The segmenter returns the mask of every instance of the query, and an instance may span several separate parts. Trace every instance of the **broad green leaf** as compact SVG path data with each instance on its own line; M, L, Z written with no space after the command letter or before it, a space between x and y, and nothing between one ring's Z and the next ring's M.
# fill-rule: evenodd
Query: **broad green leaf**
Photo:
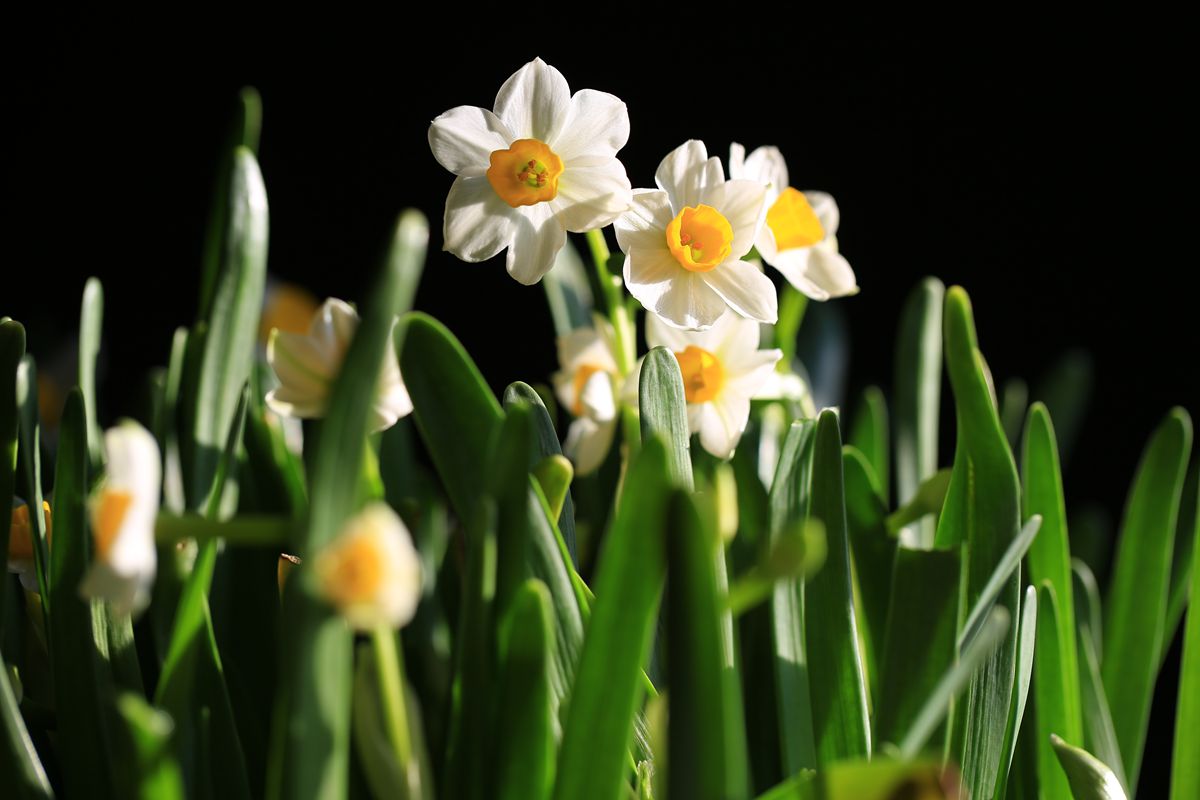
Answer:
M888 535L885 504L880 494L872 467L858 449L848 444L843 450L846 516L858 598L863 613L857 620L864 644L864 663L874 696L878 690L880 662L883 656L889 598L897 544L895 539Z
M183 800L186 796L180 768L173 755L170 741L174 731L174 724L169 715L147 704L139 694L125 693L117 697L116 705L125 730L126 744L130 758L124 766L132 774L131 796L143 800Z
M690 437L684 388L679 365L675 355L667 347L654 347L643 359L638 384L640 419L643 439L654 433L662 437L667 446L668 466L673 483L690 491L694 488L690 450Z
M1052 644L1059 651L1055 657L1062 672L1062 718L1055 720L1053 731L1073 743L1082 743L1078 658L1074 633L1076 629L1074 595L1067 522L1055 433L1045 406L1035 402L1028 412L1022 448L1023 517L1026 521L1038 514L1042 519L1041 528L1028 553L1029 579L1036 587L1048 581L1053 595L1054 632L1047 631L1049 609L1043 596L1039 615L1039 651L1044 637L1053 637ZM1040 765L1054 764L1046 738L1043 734L1038 741ZM1039 729L1044 732L1039 715Z
M1128 787L1116 732L1102 682L1099 657L1096 651L1096 636L1085 622L1081 622L1077 634L1077 642L1080 659L1080 681L1082 713L1086 747L1112 768L1122 786Z
M25 350L25 332L23 326L7 317L0 320L0 498L10 498L15 494L18 439L17 371ZM0 561L7 565L11 519L11 514L0 505L0 541ZM3 631L5 616L4 602L8 592L0 591L0 632ZM0 574L7 574L6 567Z
M847 444L857 448L872 468L877 480L877 484L880 495L886 504L890 495L890 476L889 423L887 401L881 389L875 386L869 386L865 391L850 425Z
M114 797L113 752L104 721L104 710L112 692L93 634L93 617L103 613L100 604L81 597L78 590L88 570L90 546L86 507L89 462L84 401L79 389L70 390L61 423L56 469L53 512L54 542L50 567L51 605L55 611L49 631L61 759L67 791L73 796ZM101 633L100 643L106 647L106 637Z
M54 795L40 757L30 737L9 680L7 667L0 663L0 786L13 793L14 800L50 800Z
M266 273L268 225L267 194L257 162L251 150L240 146L234 151L220 261L213 287L212 306L199 327L203 332L191 354L192 368L185 371L184 436L181 441L188 507L198 510L207 507L212 496L221 492L214 486L217 467L237 409L242 390L249 380L256 355L256 344Z
M1137 784L1164 632L1171 558L1181 491L1192 438L1191 420L1182 408L1173 409L1154 433L1143 454L1126 507L1105 609L1102 678L1130 786Z
M501 620L507 615L510 602L527 577L528 550L531 546L533 516L541 512L528 502L531 454L534 434L533 412L528 403L518 402L508 408L492 448L488 491L495 503L497 511L497 556L495 606L496 619Z
M43 494L41 486L41 450L36 367L33 357L27 354L20 361L16 373L16 398L19 418L18 427L18 493L24 496L30 509L43 509ZM31 513L30 518L36 578L44 614L48 617L52 616L53 597L51 593L49 558L44 513Z
M1068 669L1066 657L1068 639L1074 644L1074 629L1065 626L1054 586L1049 580L1043 580L1039 586L1037 641L1035 657L1035 680L1037 763L1042 796L1048 800L1071 800L1070 789L1050 745L1050 736L1056 734L1081 747L1083 740L1082 718L1079 704L1078 671Z
M877 746L887 742L895 743L910 729L923 704L956 659L960 556L958 551L916 550L901 546L896 552L886 629L886 636L880 659L880 672L873 719L873 731Z
M282 613L287 620L281 661L282 677L277 697L266 796L277 799L320 795L332 799L345 797L349 762L349 731L352 682L352 636L344 621L319 598L312 573L305 563L288 580ZM392 234L388 255L332 390L328 410L317 433L312 464L308 518L291 550L304 558L317 552L333 538L356 508L360 475L358 466L364 463L369 412L386 352L394 346L392 332L396 315L407 309L423 262L428 238L428 224L417 211L403 212ZM413 376L406 374L409 387L413 388Z
M1018 569L1031 544L1035 540L1040 529L1041 517L1034 516L1027 521L1009 547L1004 553L972 607L963 625L959 638L960 647L965 646L976 633L997 599L1004 590L1006 584L1014 574L1019 574Z
M1069 783L1072 795L1077 800L1126 800L1127 796L1120 781L1114 771L1094 756L1082 749L1069 744L1056 735L1051 735L1051 744Z
M1017 638L1016 665L1012 695L1002 751L1002 767L997 776L993 798L1005 798L1008 794L1008 779L1017 750L1017 738L1023 727L1025 710L1033 680L1033 671L1038 619L1038 601L1036 588L1026 585L1020 610L1021 614Z
M86 411L88 447L93 471L98 471L104 459L103 444L103 435L98 422L96 383L96 361L99 354L102 332L104 298L101 282L93 276L85 284L81 310L78 364L78 385L83 395Z
M1194 539L1191 533L1200 515L1196 510L1200 503L1200 455L1193 457L1193 464L1184 485L1177 525L1173 555L1171 561L1171 574L1161 660L1165 660L1183 616L1185 608L1189 602L1189 588L1195 555Z
M777 583L772 595L770 627L774 666L775 699L783 776L790 776L817 766L817 751L810 694L810 670L804 636L804 581L798 578ZM815 421L805 420L793 423L787 434L778 459L778 465L769 496L769 529L771 542L777 541L784 531L802 523L808 517L813 464L813 445L816 427Z
M894 432L897 499L901 506L910 502L923 482L937 472L939 411L942 380L942 322L944 287L937 278L927 277L912 291L905 303L896 342L894 384ZM907 546L927 549L933 545L935 525L933 519L924 519L905 528L900 538Z
M703 521L693 500L688 494L676 493L671 501L667 539L666 653L670 708L668 765L678 765L668 778L669 798L735 798L748 796L748 779L740 691L735 672L727 671L722 629L722 610L713 555L722 553L722 546L711 523Z
M953 515L943 514L942 525L964 526L958 530L938 531L938 539L966 542L960 613L986 603L987 594L995 590L995 603L1015 614L1019 604L1019 554L1009 576L994 588L992 575L1003 573L1019 528L1020 516L1018 475L991 393L986 365L978 348L969 297L960 286L946 292L944 319L945 356L954 396L958 442L947 506L959 503ZM1008 770L1005 736L1011 713L1016 653L1016 630L1011 630L1003 643L990 655L988 665L972 677L962 704L953 714L951 757L961 763L963 783L972 797L992 797L998 778ZM968 641L973 630L969 619L960 641Z
M494 796L502 800L541 800L550 796L554 784L555 724L551 679L554 644L554 619L550 593L540 581L531 578L518 589L500 631L501 672L499 682L497 783Z
M587 270L576 248L569 241L558 251L553 268L543 277L542 282L557 336L565 336L576 328L587 327L592 324L591 316L594 303Z
M667 454L661 442L655 436L646 441L629 471L623 496L599 560L594 586L596 596L576 676L559 755L554 797L562 800L610 800L618 796L629 768L628 747L633 735L633 722L643 694L642 668L647 659L665 573L665 538L667 506Z
M1200 796L1200 759L1195 758L1200 749L1200 569L1192 568L1190 595L1192 600L1187 613L1176 715L1174 750L1172 766L1171 800L1184 800ZM1193 552L1200 552L1200 497L1196 498L1193 514Z

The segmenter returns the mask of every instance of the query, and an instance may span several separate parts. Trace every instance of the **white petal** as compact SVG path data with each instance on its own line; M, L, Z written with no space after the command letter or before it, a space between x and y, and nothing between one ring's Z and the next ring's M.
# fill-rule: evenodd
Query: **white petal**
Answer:
M832 195L818 191L803 191L805 196L818 219L827 238L836 236L840 222L840 212L836 202Z
M758 147L745 159L745 172L744 177L770 186L772 200L788 187L789 179L786 163L779 149L773 146Z
M566 233L550 204L542 202L535 205L522 207L515 221L515 236L507 252L506 269L520 284L531 285L537 283L554 265L555 257L566 241Z
M710 187L702 193L702 201L719 211L729 222L733 230L730 257L739 259L748 252L754 244L760 230L764 226L766 210L765 204L766 190L763 185L752 181L733 180Z
M443 231L444 243L443 248L464 261L473 263L483 261L494 256L512 241L518 213L495 193L486 177L470 178L459 177L455 180L447 197Z
M156 440L143 426L131 420L125 420L105 432L106 472L106 485L110 488L131 494L134 500L134 510L152 518L157 512L161 487L161 456Z
M566 168L559 179L557 196L554 201L563 227L572 232L583 232L608 225L629 208L632 200L631 186L623 164L615 159L609 159L600 165L580 167L572 166Z
M684 351L689 345L704 346L700 342L702 338L709 331L699 332L687 331L665 324L657 315L651 315L646 318L645 325L645 334L648 347L664 346L676 353ZM731 315L724 315L714 326L712 330L719 326L726 317Z
M567 120L555 141L547 143L568 167L600 165L613 159L618 151L624 147L629 138L630 126L627 105L614 95L597 90L585 89L578 92L571 98Z
M538 58L525 65L507 80L497 94L494 109L496 114L508 127L515 139L534 138L546 144L556 139L568 117L570 100L570 91L566 80L558 70Z
M357 329L360 319L354 307L342 300L335 298L328 298L322 305L310 326L310 336L319 323L322 332L316 336L332 344L332 352L336 357L336 361L339 365ZM331 371L331 377L336 376L337 366Z
M709 346L705 348L716 355L721 361L727 373L737 371L739 366L756 357L760 341L760 326L758 322L734 314L724 315L707 333L710 338Z
M814 300L823 301L833 298L856 294L859 289L852 269L846 259L834 250L830 243L824 241L817 246L805 248L795 248L778 253L773 264L795 288Z
M612 378L609 373L600 371L592 374L585 382L580 394L580 401L584 415L599 422L612 421L616 416L616 405Z
M411 397L402 381L388 382L382 382L372 406L369 429L372 434L391 427L401 418L413 412Z
M564 452L575 466L576 475L585 475L593 472L602 465L611 446L616 426L616 421L601 423L585 418L573 420L568 430L567 438L563 445Z
M775 288L770 279L749 262L730 259L710 271L699 274L707 284L737 313L756 321L774 324L778 318L777 296Z
M700 203L703 189L724 182L724 174L719 158L708 158L704 142L697 140L690 140L673 150L660 164L655 175L657 186L669 195L671 206L676 213L686 206L695 206Z
M614 224L618 243L622 250L627 253L634 247L661 249L667 251L665 230L673 217L668 196L665 191L638 189L633 192L629 211L619 216Z
M747 397L754 397L759 395L777 373L775 368L782 355L782 351L776 349L755 352L749 359L744 359L729 371L735 373L728 376L726 390Z
M429 143L435 159L445 168L456 175L471 177L483 176L490 165L491 152L508 148L513 138L502 121L489 110L472 106L459 106L442 114L431 123L428 134Z
M729 179L741 179L746 177L744 166L745 158L745 147L739 143L735 142L730 145L729 168Z
M710 288L700 276L681 267L666 248L633 248L627 254L624 267L624 277L628 290L647 309L657 314L670 324L683 328L699 329L711 326L726 311L726 304L718 294Z
M152 567L148 572L129 575L120 574L103 561L94 561L90 566L79 588L80 595L86 599L102 599L112 604L114 613L122 616L127 614L136 616L149 605L150 593L156 570Z
M726 389L714 402L701 404L702 411L699 423L699 434L702 447L716 458L726 459L731 457L748 422L750 407L749 399Z
M270 391L265 397L265 401L270 410L283 417L302 419L312 419L324 417L328 403L328 395L308 395L280 386Z

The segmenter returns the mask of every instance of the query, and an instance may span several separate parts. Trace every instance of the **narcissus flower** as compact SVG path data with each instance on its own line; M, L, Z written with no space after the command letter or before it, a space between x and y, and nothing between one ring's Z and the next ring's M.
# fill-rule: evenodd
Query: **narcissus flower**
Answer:
M773 284L757 267L740 259L751 249L762 225L766 189L761 183L745 180L726 181L719 158L708 158L704 142L690 140L664 158L656 173L657 190L636 190L631 209L615 222L618 242L625 254L624 279L631 294L670 325L688 329L708 329L729 307L743 317L773 324L777 319L777 295Z
M35 592L39 590L35 570L35 558L33 550L34 535L29 507L26 503L18 501L12 510L8 549L8 571L19 576L24 589ZM49 502L43 501L43 511L48 545L52 537L51 510Z
M821 301L858 293L854 272L846 259L839 254L836 236L840 215L834 197L824 192L798 190L789 186L787 166L780 151L774 147L759 147L747 156L742 145L734 143L730 151L730 177L756 181L767 187L767 206L766 221L754 244L766 262L781 272L794 287L810 298Z
M493 110L461 105L440 115L430 124L429 141L435 159L456 176L446 202L444 222L444 248L466 262L478 262L491 258L507 247L507 271L522 284L536 284L551 267L568 231L581 232L608 225L630 205L631 185L616 155L629 138L629 120L625 103L609 93L586 89L571 95L567 81L558 70L536 58L510 77L498 92Z
M345 523L340 532L313 560L319 591L346 619L351 626L360 630L368 630L382 626L401 627L413 618L421 592L422 576L419 558L408 530L401 519L386 503L375 501Z
M698 433L702 447L717 458L729 458L733 453L748 422L751 400L768 380L782 354L779 349L759 350L759 324L734 315L724 315L708 330L696 332L674 329L652 316L647 318L646 338L650 347L665 346L674 352L680 366L688 408L689 427L692 433Z
M610 324L598 316L594 320L594 327L577 329L558 339L558 356L561 369L552 377L558 399L574 418L568 430L564 451L574 464L577 475L585 475L597 469L603 462L612 443L617 423L618 395L621 378L617 364L613 330Z
M270 409L283 417L318 418L325 415L333 383L339 373L347 350L359 323L358 313L347 302L334 298L328 298L313 318L305 335L274 329L268 342L267 359L281 385L267 394L266 401ZM370 431L376 432L390 427L413 410L412 403L401 376L395 350L389 346L386 350L371 412Z
M156 557L154 527L161 494L161 465L159 448L153 436L137 422L125 421L105 432L107 470L104 482L92 497L90 504L90 518L93 537L93 561L80 587L83 597L107 599L119 614L138 613L147 606L156 572Z

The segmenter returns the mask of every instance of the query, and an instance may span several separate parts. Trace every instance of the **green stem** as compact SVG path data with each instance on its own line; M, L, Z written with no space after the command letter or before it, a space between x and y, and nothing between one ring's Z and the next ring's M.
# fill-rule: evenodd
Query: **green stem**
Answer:
M217 539L224 539L235 546L282 546L288 541L294 522L291 518L277 515L242 515L226 521L216 521L194 514L180 516L161 512L155 520L155 536L157 543L168 545L192 539L202 542Z
M396 632L389 627L381 626L373 630L372 635L380 691L382 696L387 727L401 773L409 780L412 756L405 699L403 660L396 642Z
M790 369L796 352L796 339L808 305L808 298L788 283L781 292L776 330L776 346L783 350L784 356L779 363L780 369Z
M602 294L607 315L613 327L618 368L622 375L627 375L632 368L634 360L633 326L629 315L623 303L620 289L622 280L610 273L607 266L610 252L602 230L596 229L587 232L586 236L590 249L598 283Z

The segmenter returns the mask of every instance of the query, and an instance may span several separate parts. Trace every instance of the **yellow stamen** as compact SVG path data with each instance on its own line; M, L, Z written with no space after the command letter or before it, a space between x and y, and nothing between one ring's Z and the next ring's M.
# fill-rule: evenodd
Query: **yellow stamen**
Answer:
M794 188L788 187L780 194L767 213L767 223L773 233L777 247L781 251L794 248L809 247L818 243L825 237L825 232L815 212L803 193Z
M133 502L133 494L116 490L105 490L98 501L98 505L93 516L93 531L97 556L103 560L107 560L122 524Z
M707 205L701 204L695 207L687 206L667 225L666 236L669 249L681 266L691 271L703 272L713 269L729 257L733 238L732 226L720 212Z
M563 161L544 143L535 139L523 139L512 142L509 149L493 151L490 157L490 165L486 175L492 187L499 197L514 208L551 200L557 195L557 181L563 169Z
M8 555L10 562L33 560L33 534L28 505L22 505L12 510ZM51 537L51 510L48 502L43 501L46 536L48 544Z
M383 558L375 538L368 530L341 537L320 558L319 571L323 594L336 606L342 608L370 602L380 591L384 579Z
M600 367L588 364L581 366L576 370L572 385L572 392L574 399L571 408L571 412L575 417L579 417L583 415L583 392L587 382L595 373L602 371Z
M690 344L684 351L675 353L681 370L685 392L685 397L688 403L701 403L713 401L719 394L725 382L725 372L718 358L710 352Z

